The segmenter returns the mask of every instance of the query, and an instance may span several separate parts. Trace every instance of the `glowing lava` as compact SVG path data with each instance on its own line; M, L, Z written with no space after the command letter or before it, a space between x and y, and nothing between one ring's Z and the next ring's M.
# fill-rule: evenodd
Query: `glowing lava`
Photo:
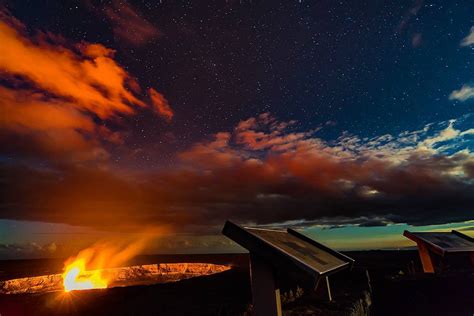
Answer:
M80 258L70 263L72 264L67 265L65 271L62 276L64 289L67 292L74 290L99 289L103 288L107 288L108 283L106 279L103 278L100 270L87 271L85 265L85 259Z

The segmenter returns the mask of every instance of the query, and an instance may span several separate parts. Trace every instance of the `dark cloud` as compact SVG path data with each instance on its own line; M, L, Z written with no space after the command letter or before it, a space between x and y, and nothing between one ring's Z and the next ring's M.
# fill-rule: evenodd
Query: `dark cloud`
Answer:
M360 224L359 227L374 227L387 226L388 223L386 221L374 220L370 220L366 222Z
M456 129L452 120L439 131L431 131L430 126L420 131L402 133L396 137L386 135L363 141L354 136L346 135L331 144L313 136L311 132L292 132L293 124L277 121L267 114L240 123L233 132L218 133L212 140L196 144L179 155L180 162L171 169L144 173L104 168L69 167L58 170L42 170L37 168L2 164L0 187L3 202L0 214L2 218L29 219L119 229L146 224L164 225L180 231L201 232L217 231L226 219L263 225L285 224L294 226L321 225L343 225L380 226L392 223L408 223L414 225L439 224L473 219L474 189L471 170L474 157L464 150L447 153L462 139L471 135Z

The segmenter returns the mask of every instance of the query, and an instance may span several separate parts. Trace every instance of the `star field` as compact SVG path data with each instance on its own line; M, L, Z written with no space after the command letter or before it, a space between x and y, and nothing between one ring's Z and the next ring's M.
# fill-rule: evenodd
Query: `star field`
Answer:
M354 4L338 1L292 1L281 3L218 1L199 4L191 2L143 1L130 2L161 34L147 40L138 47L117 38L111 30L111 22L103 12L111 2L46 2L26 1L13 7L14 13L29 23L73 39L101 43L117 50L117 60L146 87L155 86L166 96L176 112L176 121L170 126L164 126L146 114L135 117L134 131L128 136L136 148L148 146L164 132L174 136L159 140L166 144L161 152L170 159L171 153L216 132L229 129L243 118L269 111L283 120L298 120L304 129L330 121L335 123L332 129L324 131L322 137L330 139L345 131L362 136L373 136L419 128L426 123L457 117L471 110L468 106L448 100L449 92L472 79L472 50L460 48L458 44L473 23L472 4L468 1L398 1L393 3L365 1ZM144 161L161 158L143 156ZM115 7L120 8L121 2L116 2Z

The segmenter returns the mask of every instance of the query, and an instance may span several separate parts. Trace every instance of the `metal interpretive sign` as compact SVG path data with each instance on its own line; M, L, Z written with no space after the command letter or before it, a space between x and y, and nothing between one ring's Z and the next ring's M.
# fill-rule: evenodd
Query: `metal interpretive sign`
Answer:
M223 229L223 234L245 248L250 252L250 263L252 283L252 289L255 311L257 315L281 315L281 306L278 287L275 278L275 272L282 269L287 269L289 261L313 277L318 285L323 278L326 282L329 299L332 300L329 284L328 275L349 267L353 264L354 260L292 229L278 230L249 227L242 227L234 223L227 221Z
M446 266L445 258L449 255L450 258L468 255L474 256L474 239L458 231L454 230L450 232L412 232L405 230L403 235L417 243L418 249L424 272L427 273L435 273L435 267L433 257L436 256L441 257L442 267Z

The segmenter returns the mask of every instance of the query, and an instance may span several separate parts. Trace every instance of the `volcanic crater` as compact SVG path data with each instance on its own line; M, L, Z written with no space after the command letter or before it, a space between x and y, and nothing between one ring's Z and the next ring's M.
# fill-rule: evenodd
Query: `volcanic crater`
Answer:
M107 282L107 288L154 284L163 283L174 282L199 276L209 275L226 271L232 268L228 265L204 263L161 263L159 264L149 264L124 267L101 269L100 273ZM2 281L0 281L0 294L44 293L65 290L64 283L64 279L62 274L52 274L48 275L26 277ZM97 270L84 272L87 274L92 275L98 271Z

